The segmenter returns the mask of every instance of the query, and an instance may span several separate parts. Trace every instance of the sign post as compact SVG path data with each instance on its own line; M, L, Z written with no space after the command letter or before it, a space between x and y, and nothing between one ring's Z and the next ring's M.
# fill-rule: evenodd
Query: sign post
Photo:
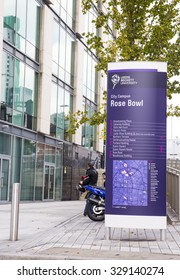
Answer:
M167 72L167 64L163 62L121 62L119 63L108 63L107 120L106 162L106 203L105 224L108 235L111 227L130 228L157 229L161 229L161 237L164 236L163 231L167 227L166 218L166 94Z

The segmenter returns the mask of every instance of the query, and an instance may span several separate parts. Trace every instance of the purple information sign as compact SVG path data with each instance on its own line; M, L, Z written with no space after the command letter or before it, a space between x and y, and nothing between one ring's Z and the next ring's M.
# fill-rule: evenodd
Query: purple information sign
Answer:
M108 74L107 118L106 164L106 214L120 215L153 216L166 216L166 93L167 73L154 68L150 69L135 69L109 69Z

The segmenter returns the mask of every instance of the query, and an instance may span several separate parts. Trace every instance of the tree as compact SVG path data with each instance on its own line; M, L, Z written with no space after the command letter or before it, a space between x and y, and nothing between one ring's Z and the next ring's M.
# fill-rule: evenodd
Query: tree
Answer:
M98 59L96 67L97 71L107 74L107 66L109 62L130 61L164 61L168 63L168 85L167 96L170 100L173 94L180 93L180 83L178 79L180 72L180 13L178 7L180 0L112 0L82 0L82 12L85 14L90 11L92 7L96 9L97 13L96 19L92 22L96 27L97 33L83 33L82 35L86 40L88 46L96 55ZM71 113L69 117L70 123L70 132L75 133L76 129L82 124L88 121L92 125L98 125L105 122L106 117L106 113L104 109L105 103L98 108L98 111L88 118L86 112ZM176 116L180 116L180 107L171 105L168 109L167 115ZM108 36L108 40L104 41L104 36ZM104 100L107 98L104 92Z

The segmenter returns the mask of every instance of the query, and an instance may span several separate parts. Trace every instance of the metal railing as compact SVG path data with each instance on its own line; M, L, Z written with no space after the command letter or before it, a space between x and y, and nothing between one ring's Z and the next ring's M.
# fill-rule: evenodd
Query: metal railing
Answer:
M166 170L167 182L167 203L171 210L174 211L174 214L177 215L178 221L180 221L180 169L175 168L170 166L167 166ZM177 165L176 166L177 168Z
M180 171L180 160L178 159L167 159L167 166L170 167L177 169L179 169Z

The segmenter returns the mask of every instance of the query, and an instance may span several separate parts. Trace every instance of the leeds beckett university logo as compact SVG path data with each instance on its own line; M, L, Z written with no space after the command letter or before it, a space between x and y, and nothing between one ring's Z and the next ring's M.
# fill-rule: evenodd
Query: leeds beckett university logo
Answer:
M120 80L120 76L116 74L114 74L111 79L111 80L113 84L113 90L117 84L118 84Z
M116 74L114 74L111 79L111 80L113 84L113 90L117 84L120 83L122 85L136 85L137 83L138 82L134 80L136 79L129 77L131 76L120 76Z

